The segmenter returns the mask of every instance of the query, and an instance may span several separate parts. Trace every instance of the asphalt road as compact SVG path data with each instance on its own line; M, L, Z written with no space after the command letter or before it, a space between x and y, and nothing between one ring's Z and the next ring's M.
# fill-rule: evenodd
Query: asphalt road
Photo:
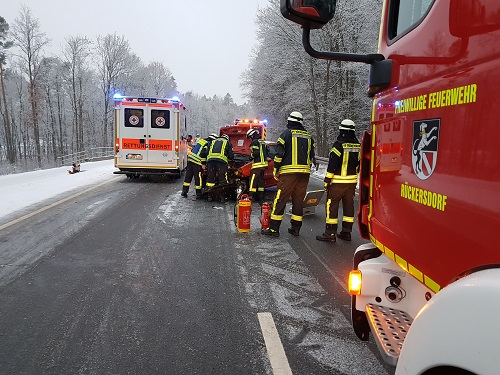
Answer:
M251 233L238 233L233 221L234 202L213 203L180 197L181 181L128 180L123 176L114 176L110 183L0 231L0 374L277 374L275 363L263 334L261 315L269 313L274 322L292 374L392 374L393 369L383 364L373 343L361 343L352 332L349 320L349 298L344 285L355 247L365 242L355 233L352 242L325 243L314 240L324 229L324 207L319 204L315 215L306 216L299 239L286 233L288 218L283 221L281 238L270 238L260 235L258 205L253 207ZM319 189L322 183L311 180L310 189Z

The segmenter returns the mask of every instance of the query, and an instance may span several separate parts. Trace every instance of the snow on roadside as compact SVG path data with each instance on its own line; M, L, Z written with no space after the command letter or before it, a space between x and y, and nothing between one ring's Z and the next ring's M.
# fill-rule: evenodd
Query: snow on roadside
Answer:
M81 163L81 173L71 174L67 172L72 168L67 166L49 169L9 175L4 175L0 176L0 218L19 210L66 192L79 188L106 181L113 177L113 173L116 169L113 164L113 160L105 160L101 161Z

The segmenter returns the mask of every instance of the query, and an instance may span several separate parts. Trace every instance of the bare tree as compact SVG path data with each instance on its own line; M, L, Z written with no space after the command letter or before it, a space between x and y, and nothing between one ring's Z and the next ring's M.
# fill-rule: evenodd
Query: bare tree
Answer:
M8 24L3 17L0 17L0 82L2 95L2 99L0 101L0 110L4 125L7 160L13 165L16 161L16 154L14 140L12 132L11 120L9 114L5 87L3 66L6 64L6 50L12 46L14 42L6 40L9 28Z
M150 87L150 95L157 97L172 97L177 90L177 85L170 70L166 67L160 62L152 62L146 66L147 77L147 81Z
M113 35L109 34L103 37L101 36L97 37L96 54L98 59L97 64L100 82L100 88L102 92L104 101L104 106L102 124L102 145L105 146L109 145L110 133L108 126L110 119L111 110L110 105L112 101L115 89L117 87L119 78L130 72L130 59L132 57L128 41L122 36L117 36L115 32Z
M337 127L330 126L347 117L357 122L364 121L369 125L370 102L361 86L366 82L368 69L366 65L355 63L341 63L336 61L318 60L307 55L302 45L302 31L299 26L283 19L279 10L280 0L270 0L267 7L259 10L257 19L259 44L254 50L254 54L248 68L242 76L242 87L252 106L269 113L271 118L283 127L288 113L294 110L303 112L306 126L310 127L315 137L319 155L327 155L329 150L328 146L336 135ZM311 43L318 50L363 53L375 51L378 28L374 26L376 22L375 15L381 12L365 10L381 6L381 1L360 0L355 2L338 2L336 17L322 29L311 32ZM280 129L271 128L270 133L276 135Z
M70 37L66 40L66 44L63 53L68 72L67 71L68 88L70 95L70 101L73 114L73 126L76 138L76 152L84 151L84 123L85 87L85 79L87 71L86 67L90 51L91 41L84 37ZM62 137L60 139L60 149L63 150ZM61 133L62 136L62 128Z
M30 116L32 118L27 119L26 123L32 126L34 134L37 160L39 169L42 167L39 122L38 102L40 98L38 82L43 49L50 41L46 38L45 33L41 32L38 20L32 17L30 9L24 6L22 6L19 16L15 20L12 33L14 41L21 51L19 57L22 63L22 68L27 77L29 84L29 98L31 111Z

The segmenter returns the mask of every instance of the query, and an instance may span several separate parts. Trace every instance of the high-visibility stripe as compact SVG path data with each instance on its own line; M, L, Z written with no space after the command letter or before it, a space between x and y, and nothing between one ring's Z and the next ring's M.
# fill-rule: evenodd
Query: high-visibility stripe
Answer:
M297 165L284 165L286 166L281 166L280 171L278 171L282 174L291 173L306 173L310 174L310 168L309 166Z
M303 218L302 216L292 214L291 216L291 220L299 221L302 222Z
M273 207L271 213L271 219L278 220L282 220L283 216L284 215L277 215L275 214L275 210L276 206L281 194L281 190L279 188L278 190L275 197L275 198L273 202Z
M341 176L346 176L347 174L347 170L349 159L349 153L345 152L344 152L342 160L341 172Z
M252 192L256 192L256 189L253 184L254 184L255 176L255 174L253 174L251 179L250 182L250 186L249 191Z
M439 284L423 273L418 269L409 263L403 258L398 255L390 249L384 245L370 234L370 239L377 247L380 250L389 258L395 262L403 269L435 293L437 293L441 288Z
M353 223L354 221L354 217L351 217L343 216L343 221L346 222Z
M327 218L326 220L326 224L338 224L338 218Z
M358 178L358 175L354 175L344 176L334 175L332 178L332 182L339 183L356 183Z
M298 147L298 141L297 137L293 137L293 134L292 136L292 150L295 150L295 152L292 151L292 166L298 165L298 151L297 153Z

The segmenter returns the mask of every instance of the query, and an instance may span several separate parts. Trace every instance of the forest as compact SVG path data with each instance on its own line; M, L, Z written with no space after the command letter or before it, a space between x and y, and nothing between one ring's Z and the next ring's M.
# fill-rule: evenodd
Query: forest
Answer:
M189 133L205 136L241 117L267 118L269 122L268 139L275 141L285 126L287 115L296 109L304 114L304 125L314 136L318 155L326 156L338 133L337 125L344 117L356 121L358 138L369 127L371 101L366 95L368 66L364 64L313 59L303 49L301 27L285 20L279 12L280 0L269 0L267 6L259 9L254 17L257 27L256 44L249 59L247 68L241 75L240 85L246 102L242 105L235 104L231 95L209 97L177 87L175 76L162 61L143 62L134 52L125 36L116 33L99 36L93 40L83 36L67 35L62 52L57 55L48 53L49 38L41 28L38 20L29 8L21 6L17 17L10 24L0 15L0 175L60 166L63 155L110 149L113 143L113 93L149 97L179 97L188 109ZM322 29L311 32L311 42L316 50L361 53L376 53L382 0L359 0L355 1L338 1L335 18Z

